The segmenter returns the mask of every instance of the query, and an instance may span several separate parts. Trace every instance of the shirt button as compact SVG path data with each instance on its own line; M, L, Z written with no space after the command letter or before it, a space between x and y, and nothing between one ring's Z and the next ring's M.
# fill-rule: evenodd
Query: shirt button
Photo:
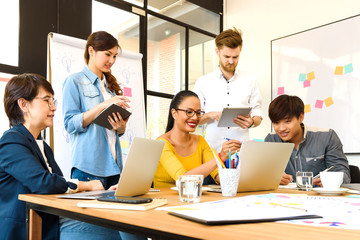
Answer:
M226 93L229 94L229 92Z
M230 129L230 127L227 128Z
M229 106L229 104L226 105Z

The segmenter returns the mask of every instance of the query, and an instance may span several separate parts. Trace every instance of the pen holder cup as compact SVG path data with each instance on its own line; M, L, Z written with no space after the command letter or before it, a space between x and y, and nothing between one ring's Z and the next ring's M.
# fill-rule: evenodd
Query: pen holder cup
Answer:
M220 184L221 184L222 196L228 197L232 197L236 196L239 182L240 174L240 169L231 169L221 168L217 170L219 170Z

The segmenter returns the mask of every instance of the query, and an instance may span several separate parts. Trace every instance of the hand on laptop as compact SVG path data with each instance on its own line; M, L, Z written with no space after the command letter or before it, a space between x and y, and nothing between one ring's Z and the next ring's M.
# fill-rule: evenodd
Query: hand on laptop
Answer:
M112 185L108 190L116 190L118 185L119 184L114 184L116 185Z
M80 181L78 187L78 191L89 191L100 190L104 190L103 186L100 180L94 180L90 181L86 181L88 182Z
M292 175L289 175L284 172L281 180L280 185L287 185L293 181L293 179Z

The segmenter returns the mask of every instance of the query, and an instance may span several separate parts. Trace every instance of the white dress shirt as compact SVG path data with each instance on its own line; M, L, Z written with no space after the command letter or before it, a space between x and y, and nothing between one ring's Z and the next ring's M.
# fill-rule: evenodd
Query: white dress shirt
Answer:
M199 78L196 82L194 88L194 92L198 94L202 108L206 113L215 111L222 112L223 108L248 107L252 108L251 117L258 116L262 119L261 102L261 95L256 81L254 77L246 73L236 70L233 77L227 81L219 68L219 66L215 71ZM206 139L210 146L214 147L217 152L221 151L222 143L226 141L225 138L231 139L235 139L240 141L249 140L249 133L248 129L243 129L239 127L233 127L229 128L225 127L217 127L218 122L217 121L207 124L206 131Z

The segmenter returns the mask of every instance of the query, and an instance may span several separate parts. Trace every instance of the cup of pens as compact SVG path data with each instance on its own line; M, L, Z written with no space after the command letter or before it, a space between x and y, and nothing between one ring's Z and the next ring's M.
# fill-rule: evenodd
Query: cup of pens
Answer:
M224 166L223 164L221 168L219 168L219 173L220 181L222 192L222 196L229 197L231 197L236 196L239 182L240 174L239 157L237 153L237 152L233 155L232 156L230 151L229 154L229 159L226 160Z

